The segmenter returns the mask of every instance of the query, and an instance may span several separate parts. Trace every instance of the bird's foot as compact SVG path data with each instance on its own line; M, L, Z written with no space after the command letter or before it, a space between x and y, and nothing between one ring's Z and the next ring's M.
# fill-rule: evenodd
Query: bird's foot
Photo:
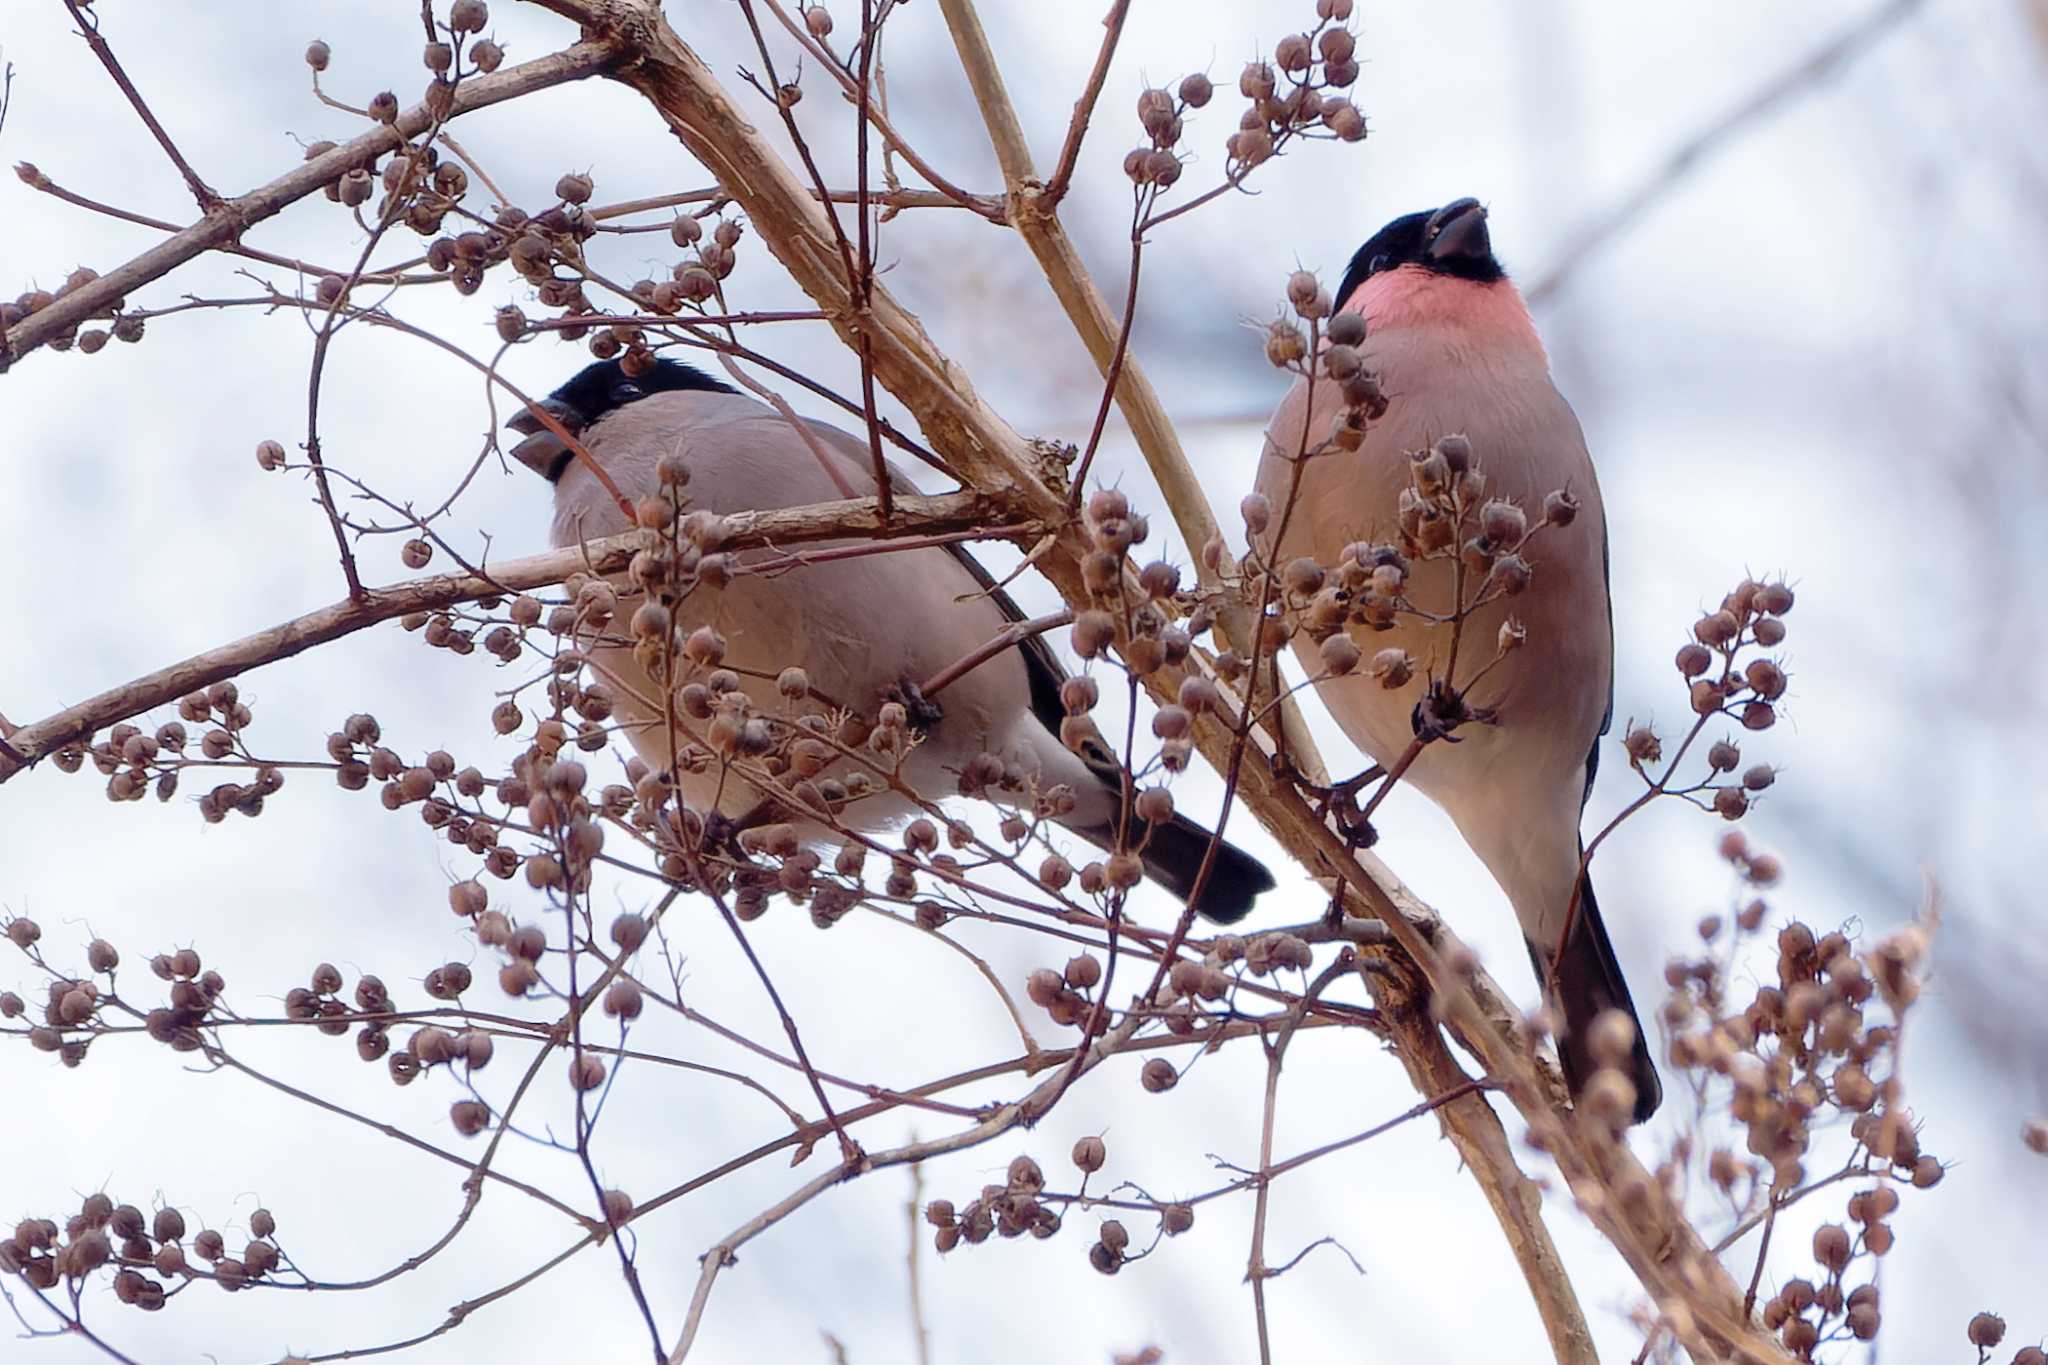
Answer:
M704 813L702 834L699 841L699 854L725 856L743 860L745 856L738 846L738 836L742 827L740 821L714 808Z
M924 696L916 682L906 678L898 683L889 693L889 699L901 703L905 708L910 725L914 731L921 733L929 732L944 717L944 710L939 703Z
M1461 725L1478 718L1476 713L1468 707L1462 692L1440 678L1430 682L1421 700L1417 702L1411 715L1411 727L1417 738L1427 742L1443 741L1458 742L1452 732Z
M1310 782L1289 764L1284 775L1311 799L1316 817L1321 820L1334 819L1337 829L1352 849L1368 848L1377 842L1377 833L1357 799L1361 790L1386 777L1386 768L1376 764L1349 779L1326 786Z

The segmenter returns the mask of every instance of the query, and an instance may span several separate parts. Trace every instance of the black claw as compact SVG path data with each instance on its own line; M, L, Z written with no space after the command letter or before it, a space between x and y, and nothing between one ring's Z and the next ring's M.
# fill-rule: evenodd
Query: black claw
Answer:
M1377 831L1361 810L1357 798L1359 792L1370 784L1384 778L1386 771L1381 765L1375 765L1347 780L1328 786L1322 786L1308 781L1291 763L1284 760L1284 776L1313 799L1316 818L1325 820L1334 814L1339 831L1352 849L1370 848L1378 841Z
M925 698L914 681L904 679L892 690L891 699L899 701L905 708L910 726L919 733L929 732L944 716L943 707L935 701Z
M1491 718L1491 711L1481 712L1468 707L1462 693L1440 680L1431 683L1411 714L1411 727L1416 736L1427 741L1460 742L1452 731L1469 722Z
M741 826L738 821L720 811L712 810L705 813L703 833L699 845L700 853L739 855L737 839Z

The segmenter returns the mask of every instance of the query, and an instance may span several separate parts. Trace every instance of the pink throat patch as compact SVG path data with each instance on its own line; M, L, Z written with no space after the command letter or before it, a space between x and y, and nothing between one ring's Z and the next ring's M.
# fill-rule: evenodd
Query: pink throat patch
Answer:
M1343 310L1364 314L1370 332L1420 326L1447 327L1466 334L1469 339L1495 347L1526 348L1541 356L1544 349L1523 299L1512 283L1505 279L1485 283L1437 274L1412 265L1374 275L1352 293Z

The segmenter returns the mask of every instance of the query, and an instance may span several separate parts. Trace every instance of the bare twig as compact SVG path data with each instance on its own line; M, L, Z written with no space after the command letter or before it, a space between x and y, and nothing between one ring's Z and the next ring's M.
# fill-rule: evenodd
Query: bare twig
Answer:
M219 195L202 180L179 151L121 65L99 29L97 17L86 14L77 0L63 0L82 36L180 173L202 212L211 213L223 203Z
M1113 0L1110 11L1102 21L1105 31L1100 49L1081 96L1077 99L1067 134L1053 173L1042 192L1047 206L1056 206L1065 195L1071 183L1083 140L1121 37L1130 7L1130 0Z

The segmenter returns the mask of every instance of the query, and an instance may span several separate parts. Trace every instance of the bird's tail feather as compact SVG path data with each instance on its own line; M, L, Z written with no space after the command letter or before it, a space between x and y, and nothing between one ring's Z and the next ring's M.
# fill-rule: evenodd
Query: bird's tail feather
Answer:
M1152 827L1140 855L1148 877L1187 904L1214 835L1208 829L1178 813L1171 820ZM1213 865L1193 908L1214 923L1230 924L1244 918L1258 896L1276 885L1271 873L1260 861L1226 841L1218 841ZM1114 823L1095 827L1075 827L1073 831L1103 849L1112 848L1117 830Z
M1555 1005L1563 1018L1558 1047L1560 1063L1570 1091L1576 1098L1597 1069L1587 1041L1592 1021L1606 1009L1625 1011L1635 1024L1635 1044L1626 1069L1637 1093L1633 1121L1641 1124L1653 1114L1661 1100L1661 1086L1642 1020L1638 1016L1588 878L1581 878L1579 910L1555 968ZM1538 970L1548 983L1550 973L1545 970L1554 944L1528 945Z

